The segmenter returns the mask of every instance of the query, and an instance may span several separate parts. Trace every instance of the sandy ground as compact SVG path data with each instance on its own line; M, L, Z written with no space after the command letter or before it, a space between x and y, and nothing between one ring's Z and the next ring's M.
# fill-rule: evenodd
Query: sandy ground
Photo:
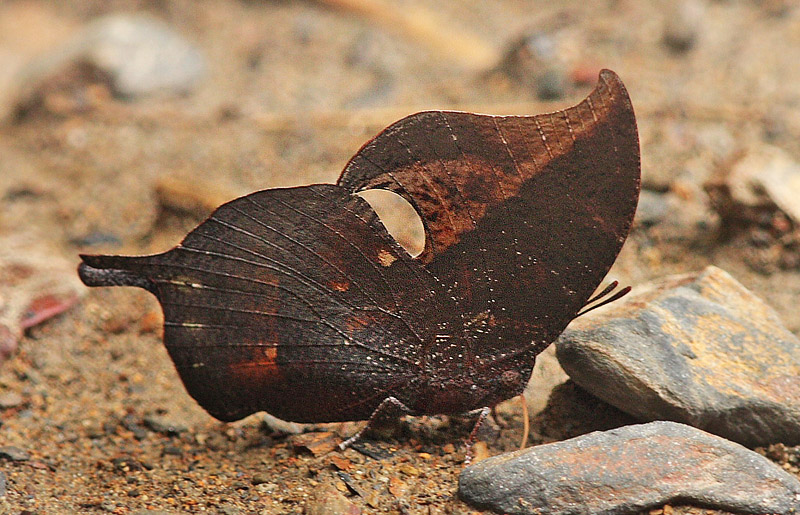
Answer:
M776 308L791 331L800 333L798 268L752 244L750 234L720 230L720 218L709 209L702 185L713 173L740 154L769 142L800 158L800 11L791 2L732 0L686 2L611 0L601 2L498 0L490 2L393 1L393 11L354 11L309 1L143 1L6 1L0 4L0 232L1 244L76 264L78 252L146 253L169 249L217 203L257 189L334 181L349 157L378 130L406 114L425 109L465 109L498 114L534 114L574 104L591 89L579 79L606 66L624 79L636 108L641 137L644 183L652 191L666 192L683 207L666 222L647 230L640 226L630 238L612 274L632 286L669 273L696 270L712 263L726 270ZM6 494L0 493L0 513L140 512L299 513L321 504L320 497L344 496L368 513L471 513L454 495L469 423L441 418L407 420L364 450L315 455L301 438L273 431L259 414L230 425L212 420L185 392L160 341L160 312L154 299L138 289L89 291L75 308L27 332L16 354L0 366L0 393L17 392L22 400L0 412L0 445L13 445L30 453L28 462L0 462ZM208 59L208 75L190 95L119 99L101 83L74 82L83 101L58 84L16 119L15 74L42 56L52 55L91 20L106 13L135 12L152 14L195 44ZM567 388L534 421L533 443L629 423L628 417L576 390ZM537 32L553 47L547 62L567 80L557 100L540 100L529 72L521 82L490 70L517 37ZM502 429L484 434L491 454L516 448L522 425L518 403L501 406ZM557 372L534 373L534 404L541 407ZM691 42L686 52L664 42L665 33ZM770 456L792 469L788 452L772 449ZM323 428L340 435L354 432L356 424ZM672 513L701 513L706 510L677 507ZM391 12L413 14L416 25Z

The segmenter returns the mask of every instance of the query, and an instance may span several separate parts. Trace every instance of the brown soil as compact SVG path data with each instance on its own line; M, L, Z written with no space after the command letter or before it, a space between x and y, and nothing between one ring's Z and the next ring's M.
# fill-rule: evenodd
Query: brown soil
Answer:
M50 2L29 0L0 3L0 112L6 119L0 130L0 241L35 240L76 265L78 252L145 253L169 249L219 201L257 189L334 181L349 157L380 128L415 110L453 108L505 114L533 114L573 104L591 88L569 82L560 100L539 101L532 85L488 72L484 64L525 31L549 34L561 67L573 79L604 67L618 71L634 100L641 134L645 186L678 198L683 213L651 228L637 227L615 267L614 276L632 285L670 273L692 271L711 263L722 267L776 308L791 331L800 333L796 300L800 294L800 274L783 250L755 243L758 229L725 227L708 207L702 183L742 151L769 142L800 158L800 11L791 1L697 0L705 10L672 31L697 31L693 46L683 53L664 43L664 26L677 19L672 2L496 0L492 2L445 2L410 0L390 3L422 20L436 19L453 46L443 50L436 37L370 13L334 9L315 1L84 1ZM0 365L0 393L17 392L23 402L0 412L0 446L13 445L31 453L28 461L0 463L7 493L0 493L0 513L142 512L303 513L329 485L367 513L471 513L454 495L469 422L442 418L404 420L393 433L378 435L361 449L315 455L301 440L270 429L259 414L230 425L213 420L187 396L160 341L160 310L151 295L130 289L98 289L87 293L76 307L26 333L15 356ZM120 11L148 11L197 44L209 60L209 75L195 92L180 98L116 99L100 78L72 69L48 86L15 119L11 74L26 62L52 51L95 16ZM562 387L545 411L533 417L533 443L549 441L631 422L627 417L572 387ZM482 433L491 455L517 447L522 425L518 402L499 407L501 428ZM798 450L776 446L765 453L797 475ZM695 508L667 507L663 513L719 513ZM348 424L322 428L346 436L359 426ZM153 418L179 427L174 432L154 424ZM533 389L553 382L546 377L535 377Z

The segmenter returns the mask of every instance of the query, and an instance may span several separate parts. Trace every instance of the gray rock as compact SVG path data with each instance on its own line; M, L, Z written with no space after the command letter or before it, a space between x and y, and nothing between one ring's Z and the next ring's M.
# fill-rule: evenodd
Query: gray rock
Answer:
M13 446L2 446L0 449L0 460L19 461L26 461L30 460L30 454L26 451L17 447Z
M155 415L149 415L144 417L143 422L149 429L155 432L170 436L175 436L188 430L184 425L177 422L161 416Z
M780 442L791 445L800 444L800 340L785 328L774 311L725 272L715 267L709 267L700 274L670 277L656 284L642 287L626 301L594 315L576 320L557 342L557 356L563 368L575 382L596 396L642 420L672 420L689 424L749 446Z
M145 15L118 14L100 18L94 21L63 45L62 49L29 64L19 73L19 104L24 104L36 96L40 87L53 77L79 64L84 64L93 67L109 77L112 88L118 95L133 98L157 93L166 94L181 94L191 91L206 74L207 65L204 57L198 49L159 20Z
M466 502L478 508L509 514L614 514L633 513L667 503L678 502L726 510L753 513L792 513L800 508L800 481L762 456L739 445L688 426L671 422L654 422L602 432L597 432L561 442L543 445L486 459L465 469L459 478L459 495Z

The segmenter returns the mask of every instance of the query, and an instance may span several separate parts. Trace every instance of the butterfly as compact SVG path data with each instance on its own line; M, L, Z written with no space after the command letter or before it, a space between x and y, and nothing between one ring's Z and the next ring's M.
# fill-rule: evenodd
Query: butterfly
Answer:
M225 203L169 252L139 257L83 255L78 275L88 286L136 286L155 294L164 311L164 343L189 394L214 417L229 422L263 410L284 420L309 423L366 420L392 408L411 415L454 414L484 410L523 392L537 357L590 303L609 302L627 293L627 288L608 298L616 283L590 299L617 257L631 227L640 191L639 143L633 108L624 85L613 71L603 70L594 92L573 108L535 116L495 116L449 111L419 112L394 123L364 145L347 164L337 183L262 190ZM387 231L371 206L357 193L373 189L390 190L407 200L423 220L425 243L422 253L413 258Z

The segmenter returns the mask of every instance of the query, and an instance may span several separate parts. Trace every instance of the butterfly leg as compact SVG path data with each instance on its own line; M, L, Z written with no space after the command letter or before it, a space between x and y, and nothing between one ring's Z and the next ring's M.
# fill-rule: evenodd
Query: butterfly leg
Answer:
M498 414L496 409L496 405L490 408L490 413L492 418L499 427L503 429L507 427L509 425L504 420L500 418Z
M518 396L521 401L522 414L523 420L523 434L520 446L520 450L524 449L527 445L530 429L530 420L528 411L527 400L525 396L524 391Z
M473 446L476 440L478 432L483 423L491 412L491 408L485 407L468 412L467 415L477 415L477 420L466 442L466 454L464 462L465 466L471 463L473 456Z
M370 428L384 420L398 417L402 415L410 414L411 410L397 398L391 396L384 399L373 412L364 427L355 434L338 445L340 450L344 450L360 439Z

